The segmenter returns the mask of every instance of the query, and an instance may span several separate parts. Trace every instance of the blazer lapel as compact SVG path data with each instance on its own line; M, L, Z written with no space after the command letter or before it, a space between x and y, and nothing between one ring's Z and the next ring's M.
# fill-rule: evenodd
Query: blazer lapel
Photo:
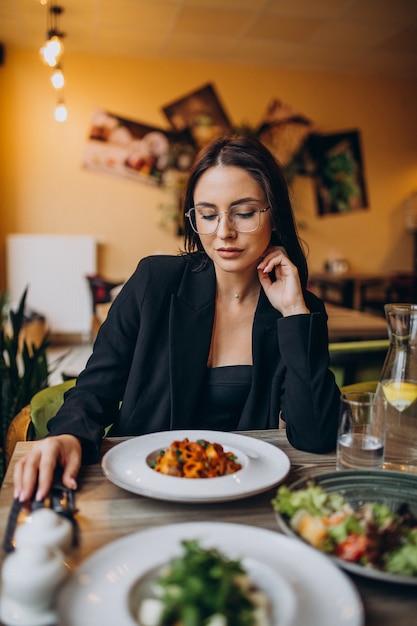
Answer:
M197 415L195 413L205 380L214 317L215 299L215 276L213 264L209 264L207 268L199 272L193 272L187 267L177 294L171 297L170 308L170 380L172 404L171 411L171 429L195 428ZM265 381L270 380L271 368L275 368L278 348L277 331L277 320L281 315L270 304L262 289L261 291L253 325L253 377L251 389L238 426L240 430L269 428L270 410L270 390Z
M272 307L263 290L261 290L254 321L252 343L253 357L253 372L251 388L238 425L239 430L263 429L270 428L271 390L270 385L271 373L276 367L278 352L277 321L282 315ZM278 424L278 414L275 422Z
M215 296L215 276L212 264L200 272L193 272L187 267L177 294L171 297L169 327L170 347L169 351L171 396L172 400L171 413L171 429L196 428L196 418L195 411L204 383L210 346L214 316ZM182 381L187 381L185 386Z

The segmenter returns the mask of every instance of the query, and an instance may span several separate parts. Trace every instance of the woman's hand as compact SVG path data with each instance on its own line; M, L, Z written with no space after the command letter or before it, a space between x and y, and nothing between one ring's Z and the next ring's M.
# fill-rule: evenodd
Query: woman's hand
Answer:
M289 259L284 248L280 246L275 246L267 249L263 258L257 268L260 282L272 306L282 313L283 317L299 314L307 314L310 312L305 303L303 295L299 276L297 268ZM274 271L276 280L272 281L270 275Z
M30 452L16 463L14 471L14 497L23 502L30 499L36 487L35 499L39 501L46 497L51 488L55 469L58 463L63 468L62 481L67 488L73 489L77 488L76 477L81 465L82 454L81 445L78 439L71 435L60 435L45 438L36 442Z

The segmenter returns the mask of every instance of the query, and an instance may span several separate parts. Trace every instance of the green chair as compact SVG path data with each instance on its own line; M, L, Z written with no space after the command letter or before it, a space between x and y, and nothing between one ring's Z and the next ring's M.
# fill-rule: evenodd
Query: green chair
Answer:
M5 454L6 468L13 453L15 446L18 441L29 441L44 438L48 432L46 426L49 419L54 416L62 404L64 399L64 393L70 388L75 385L75 379L71 379L62 383L45 388L33 396L29 404L22 409L13 419L8 428L5 439Z
M352 391L365 392L370 392L374 393L376 390L378 385L378 381L365 381L361 382L348 385L342 386L340 389L341 393L347 393Z
M389 346L389 339L383 339L381 340L370 340L339 342L332 342L329 344L330 368L334 374L339 387L360 382L365 382L371 380L378 380L381 372L382 368Z
M44 438L48 434L47 425L48 421L55 415L63 403L65 392L76 384L76 378L67 380L62 383L48 387L40 391L33 396L29 405L25 406L13 419L9 426L5 440L5 450L6 468L13 453L14 447L18 441L31 441ZM105 435L106 437L112 425L105 428Z
M30 402L30 422L27 435L27 440L41 439L47 435L47 423L57 412L63 403L65 392L75 385L76 379L70 379L62 383L48 387L40 391L33 396Z

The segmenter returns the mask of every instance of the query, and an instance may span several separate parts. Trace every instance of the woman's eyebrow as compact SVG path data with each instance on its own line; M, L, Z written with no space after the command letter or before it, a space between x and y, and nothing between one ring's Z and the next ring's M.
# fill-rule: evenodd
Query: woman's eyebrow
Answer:
M254 203L258 204L264 202L258 198L250 197L245 197L232 201L229 206L232 207L238 205L250 203ZM208 202L202 201L200 201L195 204L195 207L201 207L218 208L216 204Z
M243 197L245 198L241 198L232 202L230 206L249 203L260 203L263 201L258 198L250 197Z
M217 208L217 206L213 203L202 201L195 203L194 207L202 207Z

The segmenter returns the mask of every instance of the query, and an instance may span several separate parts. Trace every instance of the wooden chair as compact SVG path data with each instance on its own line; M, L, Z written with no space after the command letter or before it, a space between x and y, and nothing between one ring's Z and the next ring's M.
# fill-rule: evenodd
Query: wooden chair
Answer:
M373 284L364 285L361 289L361 310L376 313L385 316L384 307L385 303L417 303L417 275L409 272L395 272L388 276L384 285L371 285Z
M8 428L5 439L5 457L6 469L14 450L15 446L18 441L28 441L40 439L46 436L47 432L47 423L50 418L54 416L62 404L64 399L65 392L75 384L75 379L71 379L62 383L45 388L33 396L29 405L25 406L13 419Z
M27 405L15 416L9 425L5 438L4 445L4 460L5 464L4 471L5 472L12 456L15 446L18 441L24 441L28 440L28 432L30 421L30 406Z
M412 273L397 273L392 276L387 293L387 302L410 303L417 303L417 276Z
M123 284L124 281L110 281L104 277L98 274L94 275L86 275L91 292L92 300L92 312L95 313L95 308L97 304L111 302L112 298L111 291L117 287Z
M9 426L5 440L5 471L12 455L17 441L32 441L44 438L48 434L47 423L58 411L64 401L64 395L66 391L75 385L76 378L67 380L62 383L45 388L33 396L29 405L25 406L13 419ZM105 427L105 437L112 426Z

